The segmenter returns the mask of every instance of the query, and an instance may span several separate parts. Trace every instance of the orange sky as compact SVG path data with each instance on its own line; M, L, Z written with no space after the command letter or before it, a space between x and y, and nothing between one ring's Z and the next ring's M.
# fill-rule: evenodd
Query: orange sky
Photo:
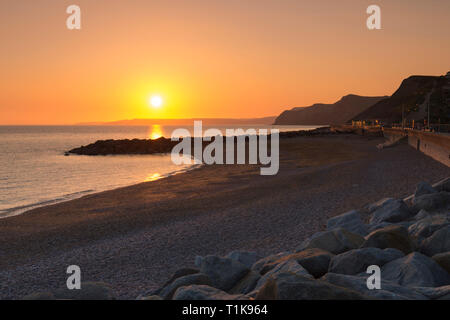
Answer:
M377 95L393 94L403 78L413 74L441 75L450 70L450 1L426 0L370 0L320 0L312 1L290 0L88 0L2 0L0 4L0 124L68 124L93 121L108 121L136 118L258 117L277 115L287 107L304 106L317 102L332 103L345 94ZM82 31L66 30L66 6L77 3L82 9ZM366 9L369 4L378 4L382 9L382 31L369 31L366 27ZM161 94L165 100L164 108L156 110L149 107L148 99L152 93Z

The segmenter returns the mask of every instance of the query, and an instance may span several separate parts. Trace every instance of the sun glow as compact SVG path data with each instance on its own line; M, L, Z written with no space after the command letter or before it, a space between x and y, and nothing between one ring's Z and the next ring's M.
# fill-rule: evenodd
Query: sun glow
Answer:
M161 96L159 95L153 95L152 97L151 95L150 101L149 99L150 104L153 108L157 109L161 108L163 104L163 100Z

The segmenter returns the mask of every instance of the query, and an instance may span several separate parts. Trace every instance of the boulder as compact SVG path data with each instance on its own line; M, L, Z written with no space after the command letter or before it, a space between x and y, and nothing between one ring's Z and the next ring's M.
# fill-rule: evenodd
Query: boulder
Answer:
M321 249L315 248L310 248L299 252L292 255L293 259L294 259L312 275L316 278L320 277L327 272L330 262L334 255L327 251Z
M328 273L320 279L338 286L348 288L375 299L397 300L418 299L426 299L426 297L411 288L401 286L397 284L381 279L381 289L376 289L370 290L367 286L367 280L370 275L368 274L364 276L358 275L348 275L332 273Z
M182 268L175 271L175 272L170 279L163 284L160 288L149 293L149 296L154 295L159 295L162 289L166 287L174 281L179 278L185 276L193 274L199 273L199 271L198 269L186 268Z
M355 275L366 271L370 265L377 265L380 267L389 262L404 256L403 252L392 248L383 249L368 247L369 248L356 249L334 256L331 260L328 272L349 275Z
M425 254L429 256L435 255L439 253L450 251L450 224L436 231L429 237L422 241L420 247L420 251Z
M221 290L205 285L192 285L178 288L173 297L173 300L248 300L248 297L244 295L231 295Z
M319 277L327 272L330 260L334 255L324 250L316 248L310 248L296 253L283 256L277 260L266 263L262 269L264 275L265 274L280 264L287 261L292 260L296 261L311 274L315 277Z
M390 248L398 249L399 250L406 254L410 253L414 249L414 245L409 237L407 230L401 226L392 225L375 231L366 236L366 240L361 247L364 248L371 247L383 249Z
M254 263L260 259L261 258L256 252L240 251L234 251L230 253L225 257L238 261L250 269Z
M411 238L415 240L418 245L426 238L432 235L436 231L440 229L445 226L450 225L450 218L446 215L432 215L434 216L429 216L417 221L408 228L408 232Z
M443 269L432 259L418 252L414 252L406 256L395 260L388 263L382 267L381 272L382 278L385 280L391 281L400 285L414 287L435 287L444 286L450 284L450 275Z
M440 192L441 191L450 192L450 178L447 178L433 185L433 188L438 191Z
M371 224L375 224L383 222L399 222L410 219L414 214L410 211L408 207L403 200L399 199L390 199L383 202L372 214L370 221Z
M321 280L316 280L300 275L287 272L279 274L276 279L269 279L259 291L256 296L256 300L360 300L367 299L367 297L353 290L337 286Z
M183 286L196 285L211 285L211 280L207 275L200 273L195 273L197 274L192 274L181 277L178 278L168 285L162 289L159 295L164 299L167 300L171 299L173 295L177 289Z
M352 249L359 248L362 243L364 242L364 238L361 236L350 232L342 228L338 228L333 230L321 232L315 234L311 237L303 242L297 251L302 251L309 248L316 248L324 250L334 254L338 254Z
M232 289L228 291L228 293L233 294L247 294L254 290L258 281L261 277L261 275L260 274L252 270L237 283Z
M369 213L372 213L383 206L386 202L393 200L395 200L392 198L384 198L374 203L370 204L365 207Z
M112 289L108 284L101 282L81 282L81 289L76 289L70 290L66 287L63 287L54 291L53 294L56 299L73 300L112 300L116 299L116 295Z
M330 218L327 222L327 230L332 230L338 228L342 228L354 233L364 236L368 233L367 225L365 225L361 218L361 214L355 210L353 210L346 213Z
M436 262L445 270L450 274L450 251L448 251L446 252L440 253L433 256L432 255L432 259Z
M372 232L377 230L382 229L389 226L402 226L408 229L410 225L414 224L414 221L401 221L403 222L394 223L384 222L373 224L368 225L368 233L372 233Z
M282 262L259 279L255 287L255 290L259 290L269 279L275 279L279 276L277 275L288 272L289 273L304 276L304 277L313 278L297 261L293 260L287 260L289 261Z
M216 288L226 291L228 291L250 271L245 265L233 259L210 255L205 257L201 260L200 267L200 272L208 276L211 280L212 285Z
M430 299L440 299L446 296L450 296L450 284L446 286L438 287L434 288L426 287L415 287L414 290L425 296Z
M254 263L254 264L251 269L256 272L261 273L259 274L263 275L269 271L274 267L277 265L273 263L283 257L292 254L289 252L280 252L282 253L275 254L261 259Z
M418 221L431 216L431 214L425 210L421 209L414 217L414 220Z
M420 182L417 186L414 194L414 198L419 197L425 194L430 194L438 192L428 183L426 182Z
M450 209L450 192L441 191L436 193L430 194L425 194L414 199L414 203L411 209L413 212L417 213L421 210L425 210L429 212L444 212Z

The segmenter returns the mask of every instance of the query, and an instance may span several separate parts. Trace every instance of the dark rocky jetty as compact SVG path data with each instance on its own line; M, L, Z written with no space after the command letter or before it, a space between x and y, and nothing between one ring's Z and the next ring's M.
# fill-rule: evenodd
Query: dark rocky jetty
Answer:
M65 155L75 154L80 155L129 155L148 154L169 153L179 141L173 141L168 138L161 137L157 139L131 139L115 140L111 139L105 140L99 140L94 143L76 148L66 152ZM293 131L280 133L280 138L290 138L302 136L312 136L334 134L340 133L327 127L324 127L311 130ZM203 141L203 147L210 143Z

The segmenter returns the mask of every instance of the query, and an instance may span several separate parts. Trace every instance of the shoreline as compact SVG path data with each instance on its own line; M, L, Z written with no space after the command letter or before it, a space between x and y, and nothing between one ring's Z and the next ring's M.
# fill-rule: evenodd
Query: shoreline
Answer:
M380 151L375 146L385 139L344 134L324 137L300 137L280 140L280 170L277 176L259 176L259 167L250 165L206 166L150 183L145 183L89 195L75 200L35 209L9 219L0 219L0 290L2 299L15 299L32 292L54 289L63 286L66 280L65 268L71 264L80 265L85 281L102 281L112 284L120 299L134 299L146 289L158 288L179 266L188 266L196 255L225 254L234 250L255 250L264 255L282 251L297 246L301 241L322 228L328 218L386 197L403 198L413 193L416 184L421 181L436 182L450 175L450 169L404 144Z

